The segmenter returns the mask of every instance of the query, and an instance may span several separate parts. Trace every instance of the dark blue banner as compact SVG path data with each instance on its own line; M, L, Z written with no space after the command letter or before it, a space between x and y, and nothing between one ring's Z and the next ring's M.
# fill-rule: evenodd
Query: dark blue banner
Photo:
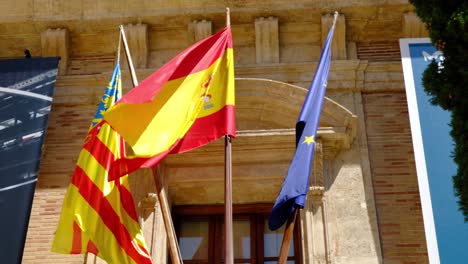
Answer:
M31 58L27 59L0 60L0 210L2 214L0 221L0 258L3 263L21 263L25 240L38 172L41 155L41 150L47 127L48 115L51 109L52 96L57 75L58 58Z

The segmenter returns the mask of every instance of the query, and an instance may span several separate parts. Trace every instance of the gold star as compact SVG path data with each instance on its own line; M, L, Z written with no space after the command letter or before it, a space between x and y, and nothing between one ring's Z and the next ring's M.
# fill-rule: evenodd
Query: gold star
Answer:
M310 136L305 136L303 143L307 143L305 144L309 145L312 143L315 143L314 136L314 135Z

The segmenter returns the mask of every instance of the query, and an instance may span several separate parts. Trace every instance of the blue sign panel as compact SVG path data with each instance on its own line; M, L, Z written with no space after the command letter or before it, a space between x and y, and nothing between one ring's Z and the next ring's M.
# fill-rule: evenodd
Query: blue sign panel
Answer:
M430 263L467 263L468 257L468 251L466 247L468 240L468 225L464 223L464 217L458 209L457 200L454 194L452 176L456 175L457 167L452 158L453 147L454 143L450 135L450 112L446 111L441 108L430 103L430 97L425 93L422 83L422 74L432 60L436 61L443 71L443 54L432 46L429 39L401 39L400 44L405 83L412 134L417 173L424 219L425 231Z
M21 263L24 246L36 181L38 176L39 163L41 158L41 150L47 126L48 115L51 108L52 97L57 74L58 58L31 58L27 59L0 60L0 210L3 214L0 218L0 258L3 263Z

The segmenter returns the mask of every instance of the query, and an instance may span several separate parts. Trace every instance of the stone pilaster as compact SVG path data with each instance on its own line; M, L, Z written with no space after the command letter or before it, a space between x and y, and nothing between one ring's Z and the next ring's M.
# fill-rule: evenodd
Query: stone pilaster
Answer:
M68 29L63 28L59 28L53 29L50 28L45 31L41 33L41 41L42 57L53 57L57 56L61 58L59 65L59 75L65 75L67 72L67 68L69 60L69 33Z
M337 19L334 32L332 44L331 48L332 56L332 60L346 60L347 58L346 32L346 28L345 17L343 14L340 14ZM325 42L329 31L329 30L334 18L334 14L329 14L322 16L321 22L322 28L321 26L322 38L322 47Z
M212 35L212 22L210 21L202 20L200 21L193 21L189 23L188 28L188 39L190 43L195 43L203 39Z
M135 68L146 68L148 63L148 52L149 48L148 41L148 27L146 24L142 24L128 24L124 27L129 48L133 63ZM126 68L126 60L122 61Z
M327 224L327 220L325 216L326 211L325 209L326 205L324 196L313 191L312 194L308 196L308 200L305 208L306 210L302 212L302 223L303 241L304 263L315 264L329 263L329 251L328 253L329 244Z
M278 18L272 17L265 18L261 17L255 20L255 35L256 43L255 41L256 51L256 63L279 63L279 41L278 22Z

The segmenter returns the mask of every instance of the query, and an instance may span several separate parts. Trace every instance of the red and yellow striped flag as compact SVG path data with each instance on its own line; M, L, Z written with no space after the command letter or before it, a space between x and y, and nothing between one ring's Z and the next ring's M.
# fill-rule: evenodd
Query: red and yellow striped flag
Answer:
M113 179L131 172L141 167L153 167L167 155L171 153L181 153L204 145L224 135L235 136L235 119L234 68L231 29L227 27L221 31L195 44L182 52L142 82L123 97L121 101L104 114L104 118L126 141L133 149L135 157L126 159L121 159L112 165L109 178Z
M62 211L52 247L53 252L68 254L80 254L88 252L95 254L110 263L152 263L146 247L135 209L132 196L129 190L128 175L114 181L108 182L108 171L111 163L124 155L124 141L105 121L101 121L103 113L119 99L121 94L120 69L118 63L109 85L104 95L77 161L77 165L71 179L62 207Z

